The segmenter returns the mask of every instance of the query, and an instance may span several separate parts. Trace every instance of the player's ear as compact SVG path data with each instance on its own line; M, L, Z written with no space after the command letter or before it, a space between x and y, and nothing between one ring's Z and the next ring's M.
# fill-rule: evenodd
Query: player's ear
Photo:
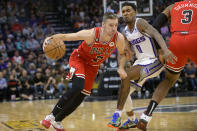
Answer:
M106 22L102 22L102 27L104 27L105 23Z

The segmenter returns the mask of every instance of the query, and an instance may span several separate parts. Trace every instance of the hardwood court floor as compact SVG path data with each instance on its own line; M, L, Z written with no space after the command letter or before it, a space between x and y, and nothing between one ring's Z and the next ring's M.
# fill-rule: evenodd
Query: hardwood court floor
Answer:
M179 97L175 98L165 98L157 109L151 122L148 127L148 131L197 131L197 97ZM37 123L46 116L51 111L57 100L43 100L41 101L35 101L29 102L25 101L21 102L8 102L0 103L0 131L14 131L12 130L21 131L32 131L45 130ZM116 101L99 101L97 102L83 102L77 110L67 118L62 123L65 128L69 131L115 131L114 129L107 127L107 123L111 120L110 116L112 115L115 109L116 105ZM149 99L141 100L134 100L133 103L136 108L136 114L138 118L142 111L143 112L149 101ZM131 130L138 131L138 129L129 129ZM48 130L53 131L53 128Z

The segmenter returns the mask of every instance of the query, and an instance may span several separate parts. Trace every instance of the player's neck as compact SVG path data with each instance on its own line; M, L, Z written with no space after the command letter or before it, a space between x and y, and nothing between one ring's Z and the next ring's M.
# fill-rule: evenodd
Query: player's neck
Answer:
M107 34L108 33L105 33L101 28L100 37L100 42L105 43L109 42L111 40L112 36Z
M135 19L129 23L128 24L129 30L132 31L135 25L135 23L136 19Z

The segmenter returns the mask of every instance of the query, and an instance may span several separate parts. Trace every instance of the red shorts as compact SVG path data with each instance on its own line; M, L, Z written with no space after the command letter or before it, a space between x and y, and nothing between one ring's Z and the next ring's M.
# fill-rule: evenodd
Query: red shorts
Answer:
M85 80L85 86L83 90L82 89L82 93L86 95L90 95L92 87L93 87L94 81L98 71L99 67L100 66L93 66L86 64L86 62L81 58L79 56L77 52L78 51L74 51L71 55L69 61L69 75L68 73L67 79L72 79L72 78L74 75L78 77L84 78Z
M182 35L180 34L173 34L170 39L169 44L169 49L176 55L178 59L176 63L177 64L173 64L169 62L166 63L167 68L175 72L180 72L184 67L187 61L187 59L190 59L197 64L197 34Z

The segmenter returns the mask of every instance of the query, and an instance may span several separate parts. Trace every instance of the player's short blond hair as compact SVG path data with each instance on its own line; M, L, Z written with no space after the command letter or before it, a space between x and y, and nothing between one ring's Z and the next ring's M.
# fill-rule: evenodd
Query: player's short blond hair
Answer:
M118 19L118 16L115 14L111 12L106 12L103 17L103 22L106 22L107 19Z

